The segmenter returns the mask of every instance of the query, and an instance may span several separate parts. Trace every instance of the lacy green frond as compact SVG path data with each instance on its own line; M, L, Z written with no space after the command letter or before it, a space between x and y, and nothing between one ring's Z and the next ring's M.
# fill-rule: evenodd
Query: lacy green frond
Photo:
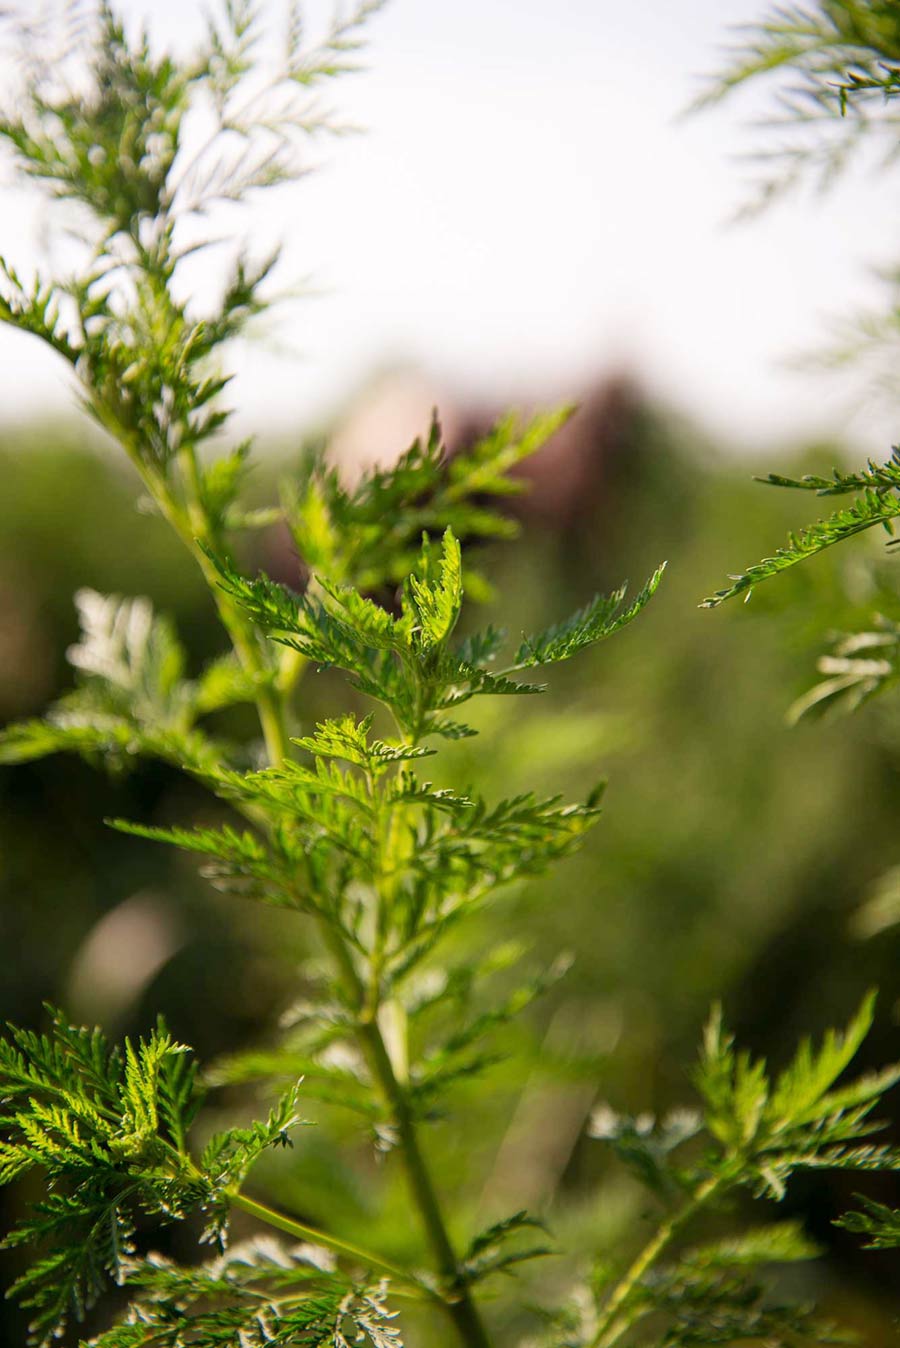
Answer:
M404 735L416 742L431 733L456 735L460 732L441 715L477 695L527 695L543 690L469 663L448 644L459 613L461 586L458 544L449 528L443 539L442 561L436 571L430 550L420 555L419 570L405 579L400 617L396 617L354 588L320 580L317 593L295 594L264 576L251 580L241 575L226 561L210 553L223 589L273 641L286 645L320 667L337 667L350 674L352 686L389 708Z
M304 1348L336 1348L353 1343L374 1348L403 1348L400 1333L381 1286L359 1288L336 1274L326 1251L300 1246L287 1247L270 1238L244 1242L205 1265L186 1267L157 1255L127 1263L127 1284L135 1298L123 1321L90 1341L91 1348L181 1348L186 1320L190 1325L190 1343L198 1348L221 1348L234 1343L259 1348L274 1344Z
M847 1213L836 1224L853 1233L864 1237L863 1246L868 1249L888 1249L900 1247L900 1211L871 1199L862 1199L863 1206L860 1210Z
M592 1116L591 1135L607 1141L666 1207L657 1229L629 1266L617 1270L617 1259L599 1269L584 1317L567 1312L559 1322L573 1325L573 1342L585 1348L610 1348L626 1337L643 1347L651 1344L840 1343L848 1341L842 1331L821 1322L811 1307L775 1301L761 1272L767 1265L815 1258L819 1250L794 1222L752 1227L699 1247L683 1247L684 1234L698 1216L741 1188L751 1187L758 1195L781 1201L792 1173L805 1168L833 1168L859 1171L896 1168L897 1150L869 1140L883 1126L870 1113L900 1078L900 1066L840 1083L871 1025L875 998L869 993L844 1031L829 1031L818 1048L804 1040L791 1063L773 1078L765 1063L736 1048L715 1007L707 1026L695 1080L703 1102L702 1114L679 1110L659 1124L649 1115L630 1120L604 1105ZM697 1145L705 1133L707 1147Z
M264 1152L273 1147L289 1147L293 1145L291 1134L303 1122L297 1113L299 1084L296 1080L279 1097L265 1120L259 1120L246 1127L234 1127L214 1134L201 1153L199 1166L209 1185L213 1196L208 1205L213 1213L206 1239L213 1238L222 1244L228 1219L228 1201L232 1191L239 1189L253 1165Z
M661 581L665 568L664 562L653 574L629 606L622 608L628 587L624 585L607 596L598 595L585 607L563 622L555 625L539 635L525 638L514 656L512 670L520 670L567 660L585 648L609 637L633 621L654 595Z
M709 1021L696 1082L705 1103L705 1125L727 1155L740 1155L745 1166L743 1182L750 1182L779 1200L793 1171L806 1168L867 1169L891 1167L897 1157L892 1148L868 1141L881 1125L869 1116L884 1094L900 1080L900 1065L860 1077L844 1086L835 1084L854 1058L871 1025L875 998L869 994L844 1032L830 1031L816 1050L808 1039L802 1042L792 1063L773 1080L768 1074L765 1063L733 1048L733 1040L723 1031L718 1010Z
M211 1189L185 1151L185 1137L202 1099L187 1049L172 1040L162 1025L145 1041L111 1049L100 1032L71 1027L60 1012L53 1012L51 1030L44 1036L10 1027L8 1040L0 1041L0 1093L6 1099L0 1147L0 1183L34 1169L43 1172L49 1194L6 1238L5 1245L37 1245L39 1254L11 1290L33 1314L33 1341L44 1345L59 1334L70 1318L81 1319L109 1281L122 1281L124 1261L132 1252L135 1221L142 1212L177 1220L210 1199Z
M427 536L424 536L418 571L410 575L405 600L414 619L418 643L425 652L441 646L453 632L459 617L463 598L462 561L460 546L449 525L443 536L440 558L436 557Z
M866 1037L873 1022L876 993L869 992L845 1031L828 1030L818 1051L808 1038L802 1041L792 1062L774 1081L766 1112L771 1126L778 1131L789 1125L809 1122L820 1115L821 1111L837 1104L833 1096L825 1094L852 1061Z
M380 739L370 740L369 735L375 717L371 714L359 722L349 715L319 723L314 734L292 740L294 744L320 759L338 759L360 768L377 777L390 770L394 765L432 756L436 751L432 748L401 743L388 743Z
M850 1345L855 1339L817 1315L809 1305L774 1297L764 1279L765 1266L812 1257L813 1248L797 1229L788 1223L761 1228L749 1235L745 1259L738 1240L734 1245L734 1259L729 1258L727 1241L721 1245L721 1259L714 1248L686 1252L680 1259L652 1272L614 1307L610 1316L609 1270L599 1266L590 1285L579 1287L577 1297L560 1311L550 1315L547 1334L533 1341L536 1348L609 1348L623 1340L640 1348L710 1348L714 1345L757 1345L762 1348L816 1348L820 1345Z
M186 734L140 728L131 720L95 712L70 709L66 703L57 711L50 710L46 718L14 723L0 734L0 764L16 764L35 760L60 752L74 752L89 761L117 772L129 769L141 758L158 758L182 769L203 775L222 762L228 751L198 730Z
M562 660L622 629L634 619L656 591L663 571L660 567L630 606L621 610L625 590L598 599L567 622L523 643L510 667L495 673L490 670L502 636L492 628L468 638L455 650L448 644L459 616L463 585L459 544L450 528L444 532L440 562L427 539L416 570L405 579L400 616L396 617L350 586L337 586L320 579L317 592L298 595L262 576L252 580L240 575L230 563L210 553L225 591L272 640L288 646L319 666L334 666L349 672L354 687L389 707L400 729L415 742L432 733L457 735L461 732L441 715L478 695L528 695L544 691L541 685L522 683L509 676L525 669Z
M290 840L274 829L266 840L248 830L240 832L226 825L219 829L205 828L190 829L154 827L119 819L113 819L106 822L118 831L151 841L162 842L207 858L201 869L203 875L217 888L276 906L311 912L319 912L319 904L302 886L301 846L291 846Z
M855 711L871 699L894 687L900 675L900 625L876 614L874 630L842 634L835 639L830 653L817 660L817 670L824 678L793 703L787 714L789 723L794 724L805 717L836 712L847 713Z
M765 78L773 87L773 114L762 123L775 147L751 156L759 168L756 205L762 205L809 177L818 185L828 185L852 157L861 141L870 136L881 138L885 160L894 157L897 148L898 118L892 105L897 93L900 56L900 24L892 0L814 0L810 3L774 5L760 23L735 27L733 44L726 49L720 70L708 80L696 107L718 102L745 84Z
M76 593L75 600L80 619L81 637L67 652L68 662L82 675L85 687L95 693L96 704L107 710L133 714L136 720L154 722L163 728L183 728L190 721L190 691L185 679L185 653L168 619L155 615L149 600L142 598L121 600L118 596L103 596L84 588Z
M775 1345L779 1348L801 1345L811 1348L828 1345L841 1345L848 1348L854 1338L822 1318L808 1304L774 1300L764 1283L733 1271L721 1272L693 1265L686 1259L681 1265L664 1273L646 1293L648 1309L667 1318L669 1326L665 1341L672 1348L707 1348L711 1344L739 1345L752 1344L764 1348Z
M493 804L477 796L437 787L410 771L409 762L427 756L418 746L373 738L370 717L359 722L347 717L320 724L316 733L297 742L312 756L312 766L287 759L280 767L242 773L218 767L203 774L203 780L221 798L258 823L258 830L237 830L227 824L217 828L152 827L118 820L110 821L118 830L192 851L202 858L202 872L218 887L261 902L308 912L334 928L348 943L369 979L376 956L367 937L374 921L381 927L376 968L386 990L423 961L454 925L514 881L537 874L576 849L599 814L600 787L582 804L568 805L528 793ZM436 1060L427 1079L436 1084L442 1073ZM460 1039L455 1048L454 1072L466 1040ZM513 1012L497 1007L497 1023ZM521 993L509 1005L522 1009Z
M705 600L702 607L711 608L743 592L748 599L755 585L841 541L879 525L892 534L894 521L900 513L900 460L896 450L884 465L870 461L861 472L848 472L835 468L830 476L809 473L797 479L774 473L762 480L770 485L807 491L822 496L857 494L857 502L791 537L788 546L732 578L733 584ZM804 717L855 710L896 683L897 624L884 616L874 615L872 629L833 637L832 650L817 661L818 672L824 676L792 704L786 716L792 725Z
M218 301L203 314L181 298L193 255L214 241L186 237L192 226L220 203L246 204L255 194L298 178L305 170L305 146L313 132L346 130L319 98L319 86L355 66L366 25L381 6L363 0L313 48L302 47L302 26L294 14L282 52L273 62L271 33L258 7L227 3L209 22L205 38L186 61L153 50L146 36L132 42L112 5L100 4L65 37L64 24L33 20L15 9L4 11L3 33L24 76L0 116L0 144L10 151L16 167L56 199L73 203L84 251L73 274L23 281L9 264L0 266L0 320L39 337L67 361L80 381L85 408L128 451L157 501L179 475L198 483L212 529L254 522L231 509L244 454L241 446L211 470L182 462L224 427L231 413L219 401L229 379L208 369L210 357L278 299L269 286L279 253L256 258L242 240L224 267L225 280ZM186 493L179 484L179 509Z
M547 1243L522 1245L517 1238L526 1233L533 1239L532 1233L536 1231L546 1234L546 1228L542 1222L532 1217L526 1211L519 1211L481 1231L471 1242L462 1259L463 1275L469 1283L479 1282L496 1273L508 1273L523 1263L555 1253L553 1247Z
M124 599L82 588L76 595L81 630L79 640L66 653L75 673L76 687L51 707L43 719L13 723L0 734L0 763L26 762L57 752L74 752L91 761L100 761L114 771L123 771L142 757L159 758L194 774L210 773L230 758L233 750L197 726L199 716L255 697L257 689L232 659L216 661L194 682L185 677L186 654L169 619L156 613L146 598Z
M900 23L890 0L824 0L807 5L784 4L771 9L760 23L743 25L734 29L736 40L728 53L732 58L720 75L712 79L703 101L715 101L750 79L785 69L806 82L810 92L833 87L833 77L854 69L860 76L870 63L877 63L882 79L888 76L882 64L900 57Z
M29 283L24 282L6 260L0 256L0 321L39 338L73 365L77 361L83 336L83 324L92 316L89 312L71 313L71 293L64 284L36 278ZM77 325L73 332L72 323Z
M427 439L418 439L391 467L370 469L352 490L344 486L338 472L320 452L311 452L296 479L285 483L283 493L286 516L300 555L314 573L369 593L400 584L417 566L421 537L441 534L449 527L460 544L517 535L517 524L486 503L519 492L525 484L510 473L523 461L538 451L568 421L574 409L566 407L537 415L524 424L511 413L475 444L449 455L443 446L440 425L435 415Z
M895 448L889 460L881 465L870 459L865 471L849 474L835 467L830 477L814 474L805 474L799 479L772 473L759 481L772 485L801 490L813 491L820 496L836 495L866 491L888 491L900 489L900 450Z
M351 1322L350 1305L366 1306L368 1294L340 1277L326 1253L278 1256L277 1266L244 1264L239 1253L201 1267L180 1270L155 1257L135 1264L135 1230L148 1216L168 1222L201 1212L207 1220L203 1240L224 1244L232 1204L259 1209L238 1192L250 1169L265 1150L291 1145L291 1134L298 1125L296 1077L265 1118L214 1134L196 1160L189 1151L189 1132L204 1098L191 1052L171 1039L162 1022L146 1040L111 1048L101 1031L72 1027L59 1011L53 1011L49 1033L41 1035L12 1027L0 1046L0 1092L5 1104L0 1143L0 1185L35 1169L42 1172L48 1193L5 1239L5 1246L35 1247L32 1263L10 1290L32 1312L31 1341L45 1346L61 1335L70 1319L81 1320L109 1283L133 1282L141 1289L124 1322L97 1341L104 1344L156 1342L166 1326L180 1343L184 1325L171 1321L172 1304L163 1312L163 1291L193 1301L221 1295L237 1316L228 1334L245 1323L250 1339L260 1303L243 1282L265 1276L291 1306L319 1304L307 1292L321 1292L329 1308L329 1333ZM232 1338L216 1338L216 1326L226 1332L222 1314L197 1306L197 1331L222 1348ZM288 1218L269 1212L278 1224L300 1236L316 1234ZM391 1320L380 1292L370 1308L374 1335L381 1304L386 1328ZM339 1252L365 1267L367 1253L337 1242ZM298 1327L285 1310L285 1329ZM321 1315L309 1323L322 1330ZM338 1343L337 1337L308 1341Z
M509 477L512 469L539 450L575 414L575 405L564 405L556 409L538 413L523 425L515 414L511 413L502 419L483 437L454 456L449 465L448 499L452 503L482 495L499 496L514 494L522 489L521 483Z
M617 1113L609 1104L603 1104L593 1111L588 1128L589 1137L607 1142L621 1161L634 1172L647 1188L668 1203L691 1187L691 1177L673 1153L699 1134L704 1121L697 1111L684 1109L674 1110L658 1121L651 1113L634 1117Z
M744 592L749 597L756 585L803 561L815 556L824 550L880 524L889 534L893 534L893 520L900 516L900 499L889 490L865 488L853 505L790 536L787 544L772 555L749 567L742 573L732 577L732 584L703 601L701 607L714 608L726 600ZM788 485L787 479L772 479L779 485Z
M367 26L382 4L362 0L313 47L306 47L296 6L277 61L268 48L273 33L258 5L227 3L209 20L204 38L190 60L155 54L146 39L132 44L112 6L101 5L68 49L59 46L60 34L50 25L35 25L13 11L5 16L8 38L28 76L0 126L0 134L15 152L20 170L46 183L56 196L76 198L113 232L129 235L136 218L170 221L209 210L214 201L242 201L248 191L267 188L297 177L302 170L299 149L312 132L346 130L316 97L316 87L357 68ZM198 144L185 129L189 114L207 93L215 116L212 128ZM238 97L250 81L255 85L253 99ZM128 156L116 152L127 145Z

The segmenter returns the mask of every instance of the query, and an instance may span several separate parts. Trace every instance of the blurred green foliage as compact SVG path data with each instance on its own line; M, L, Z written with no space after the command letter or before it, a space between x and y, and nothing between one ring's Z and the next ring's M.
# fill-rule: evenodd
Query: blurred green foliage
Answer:
M540 627L626 575L641 579L662 555L671 559L667 581L640 625L550 676L556 692L523 722L501 698L478 707L479 738L460 742L443 763L449 781L471 776L488 796L528 788L584 795L601 774L611 777L604 818L582 852L484 917L486 949L507 934L533 955L535 971L571 951L573 966L501 1041L512 1062L498 1070L490 1097L461 1085L458 1095L477 1111L477 1132L439 1123L431 1139L444 1189L459 1196L457 1220L488 1222L526 1205L544 1214L560 1243L600 1256L642 1220L644 1196L586 1133L587 1116L601 1101L636 1115L694 1102L687 1076L710 1001L720 998L739 1040L778 1065L800 1034L845 1020L868 986L884 987L877 1030L865 1046L863 1067L891 1060L900 931L895 925L862 940L854 917L872 884L898 862L900 734L888 702L853 719L787 727L785 711L807 685L824 627L849 628L870 610L879 567L863 568L853 547L788 574L746 608L709 615L696 603L735 556L761 556L797 519L797 502L751 483L745 465L716 459L697 434L667 413L636 401L621 426L595 497L563 529L546 520L488 558L511 634ZM145 1031L159 1011L204 1060L269 1037L297 994L316 997L315 958L296 925L208 888L189 859L107 830L100 820L113 814L152 823L219 817L200 791L160 764L144 763L112 780L67 757L0 773L0 903L6 952L0 1000L4 1018L38 1024L42 999L53 998L76 1019L100 1018L113 1033ZM217 653L218 629L204 585L160 520L137 515L134 476L70 426L7 433L0 438L0 713L4 720L35 714L68 686L64 650L77 637L74 589L147 596L174 619L196 665ZM378 1167L351 1118L334 1109L329 1130L305 1129L293 1153L269 1166L282 1203L313 1220L326 1218L400 1259L416 1250L400 1178ZM791 1272L793 1291L814 1275L823 1306L859 1324L867 1344L887 1343L900 1305L896 1255L860 1256L852 1237L830 1225L852 1196L839 1177L814 1177L793 1188L786 1207L830 1253L818 1274ZM308 676L300 694L304 729L347 702L334 675ZM297 579L290 541L271 530L258 539L253 561L289 583ZM797 472L831 466L835 450L784 456L778 470ZM260 491L295 452L275 445L259 469ZM565 1284L569 1261L549 1259L527 1276ZM232 1085L216 1098L223 1113L241 1109L242 1092ZM896 1206L900 1189L882 1177L870 1192ZM21 1322L8 1310L6 1341L21 1342ZM599 1211L593 1193L602 1175L607 1198ZM96 975L104 960L117 974L104 984Z

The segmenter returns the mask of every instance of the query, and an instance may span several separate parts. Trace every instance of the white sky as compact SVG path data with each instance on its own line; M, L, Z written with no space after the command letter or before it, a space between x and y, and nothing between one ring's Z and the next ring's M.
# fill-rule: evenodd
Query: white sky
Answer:
M747 104L678 121L731 23L759 15L767 0L394 0L373 25L367 72L335 87L334 99L368 134L318 146L322 168L258 217L258 232L284 238L295 275L311 275L320 296L294 306L280 336L294 349L290 360L262 348L240 354L238 398L248 418L302 429L335 408L373 368L395 360L419 363L447 393L501 402L575 394L596 374L626 368L728 442L747 443L832 432L846 424L848 399L827 376L797 374L783 362L823 339L826 318L858 308L867 264L892 260L897 186L887 179L855 181L822 198L797 198L741 226L726 226L747 188L734 153L749 143L740 130ZM0 408L7 419L65 406L70 395L57 362L24 336L0 330ZM8 189L0 198L0 251L16 263L33 261L44 208ZM196 0L120 0L125 13L149 16L157 37L183 39L203 10ZM887 414L874 411L854 419L851 430L864 450L886 448L891 438ZM322 0L310 0L313 15L327 12Z

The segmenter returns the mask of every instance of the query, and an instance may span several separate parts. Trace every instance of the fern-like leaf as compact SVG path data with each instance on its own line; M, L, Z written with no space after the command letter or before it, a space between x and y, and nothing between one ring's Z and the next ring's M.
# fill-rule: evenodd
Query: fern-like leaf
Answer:
M732 578L732 584L703 601L702 608L713 608L743 592L748 598L756 585L801 562L808 560L826 549L879 525L892 535L893 520L900 516L900 498L889 491L866 488L853 505L790 536L787 545Z

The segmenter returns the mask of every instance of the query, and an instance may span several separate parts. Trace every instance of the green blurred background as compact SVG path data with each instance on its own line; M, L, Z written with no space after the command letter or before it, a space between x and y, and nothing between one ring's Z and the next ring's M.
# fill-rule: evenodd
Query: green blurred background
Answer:
M882 987L877 1030L864 1050L864 1066L897 1057L899 927L863 939L853 918L877 879L900 861L900 719L887 703L847 719L787 727L785 709L809 685L823 634L891 605L891 566L875 543L843 548L761 590L750 605L709 613L696 606L729 571L766 553L810 513L810 502L753 484L752 470L826 468L842 453L836 446L791 447L759 464L720 455L696 429L620 379L587 390L572 425L532 468L533 490L517 504L523 536L481 559L500 595L489 616L512 630L545 624L626 577L639 583L663 557L669 572L649 611L624 634L553 673L550 697L512 708L501 699L480 709L480 736L455 748L438 772L496 795L528 789L577 795L608 774L605 814L580 855L497 905L469 941L520 944L526 968L539 969L567 950L576 956L569 974L502 1039L505 1058L485 1084L460 1087L449 1116L428 1135L442 1189L455 1195L459 1231L525 1206L546 1217L562 1251L500 1297L493 1313L516 1329L534 1323L514 1309L515 1300L554 1295L594 1256L640 1239L649 1203L602 1146L584 1135L589 1111L602 1100L631 1113L693 1103L690 1070L709 1003L719 998L740 1041L780 1064L799 1036L846 1020L869 985ZM39 1025L47 998L120 1034L144 1031L160 1009L206 1062L233 1048L272 1041L286 1007L317 989L304 925L210 890L188 858L105 829L105 815L162 822L217 813L198 788L156 763L113 778L66 757L0 773L0 898L4 959L0 1006L4 1018ZM146 596L174 618L196 664L221 650L221 635L201 580L161 521L137 512L138 485L110 448L70 422L0 432L0 718L32 716L70 685L65 651L78 632L72 594L79 587ZM284 1206L402 1257L416 1257L417 1235L391 1158L379 1162L350 1117L313 1105L295 1149L254 1181ZM827 1251L817 1269L792 1272L793 1284L851 1320L872 1346L895 1341L900 1260L888 1254L864 1254L830 1223L853 1199L842 1177L816 1176L791 1187L784 1214L799 1216ZM304 726L348 701L341 678L322 672L301 684L297 712ZM299 569L277 528L257 537L247 558L290 584ZM300 444L266 445L254 483L261 500L299 459ZM208 1119L261 1106L235 1088L213 1095ZM0 1337L11 1345L24 1342L23 1317L6 1307ZM485 409L457 409L458 441L482 425ZM867 1191L900 1204L900 1183L880 1178ZM158 1237L187 1256L189 1234L178 1230ZM28 1193L7 1194L4 1226ZM253 720L235 720L228 729L252 735Z

